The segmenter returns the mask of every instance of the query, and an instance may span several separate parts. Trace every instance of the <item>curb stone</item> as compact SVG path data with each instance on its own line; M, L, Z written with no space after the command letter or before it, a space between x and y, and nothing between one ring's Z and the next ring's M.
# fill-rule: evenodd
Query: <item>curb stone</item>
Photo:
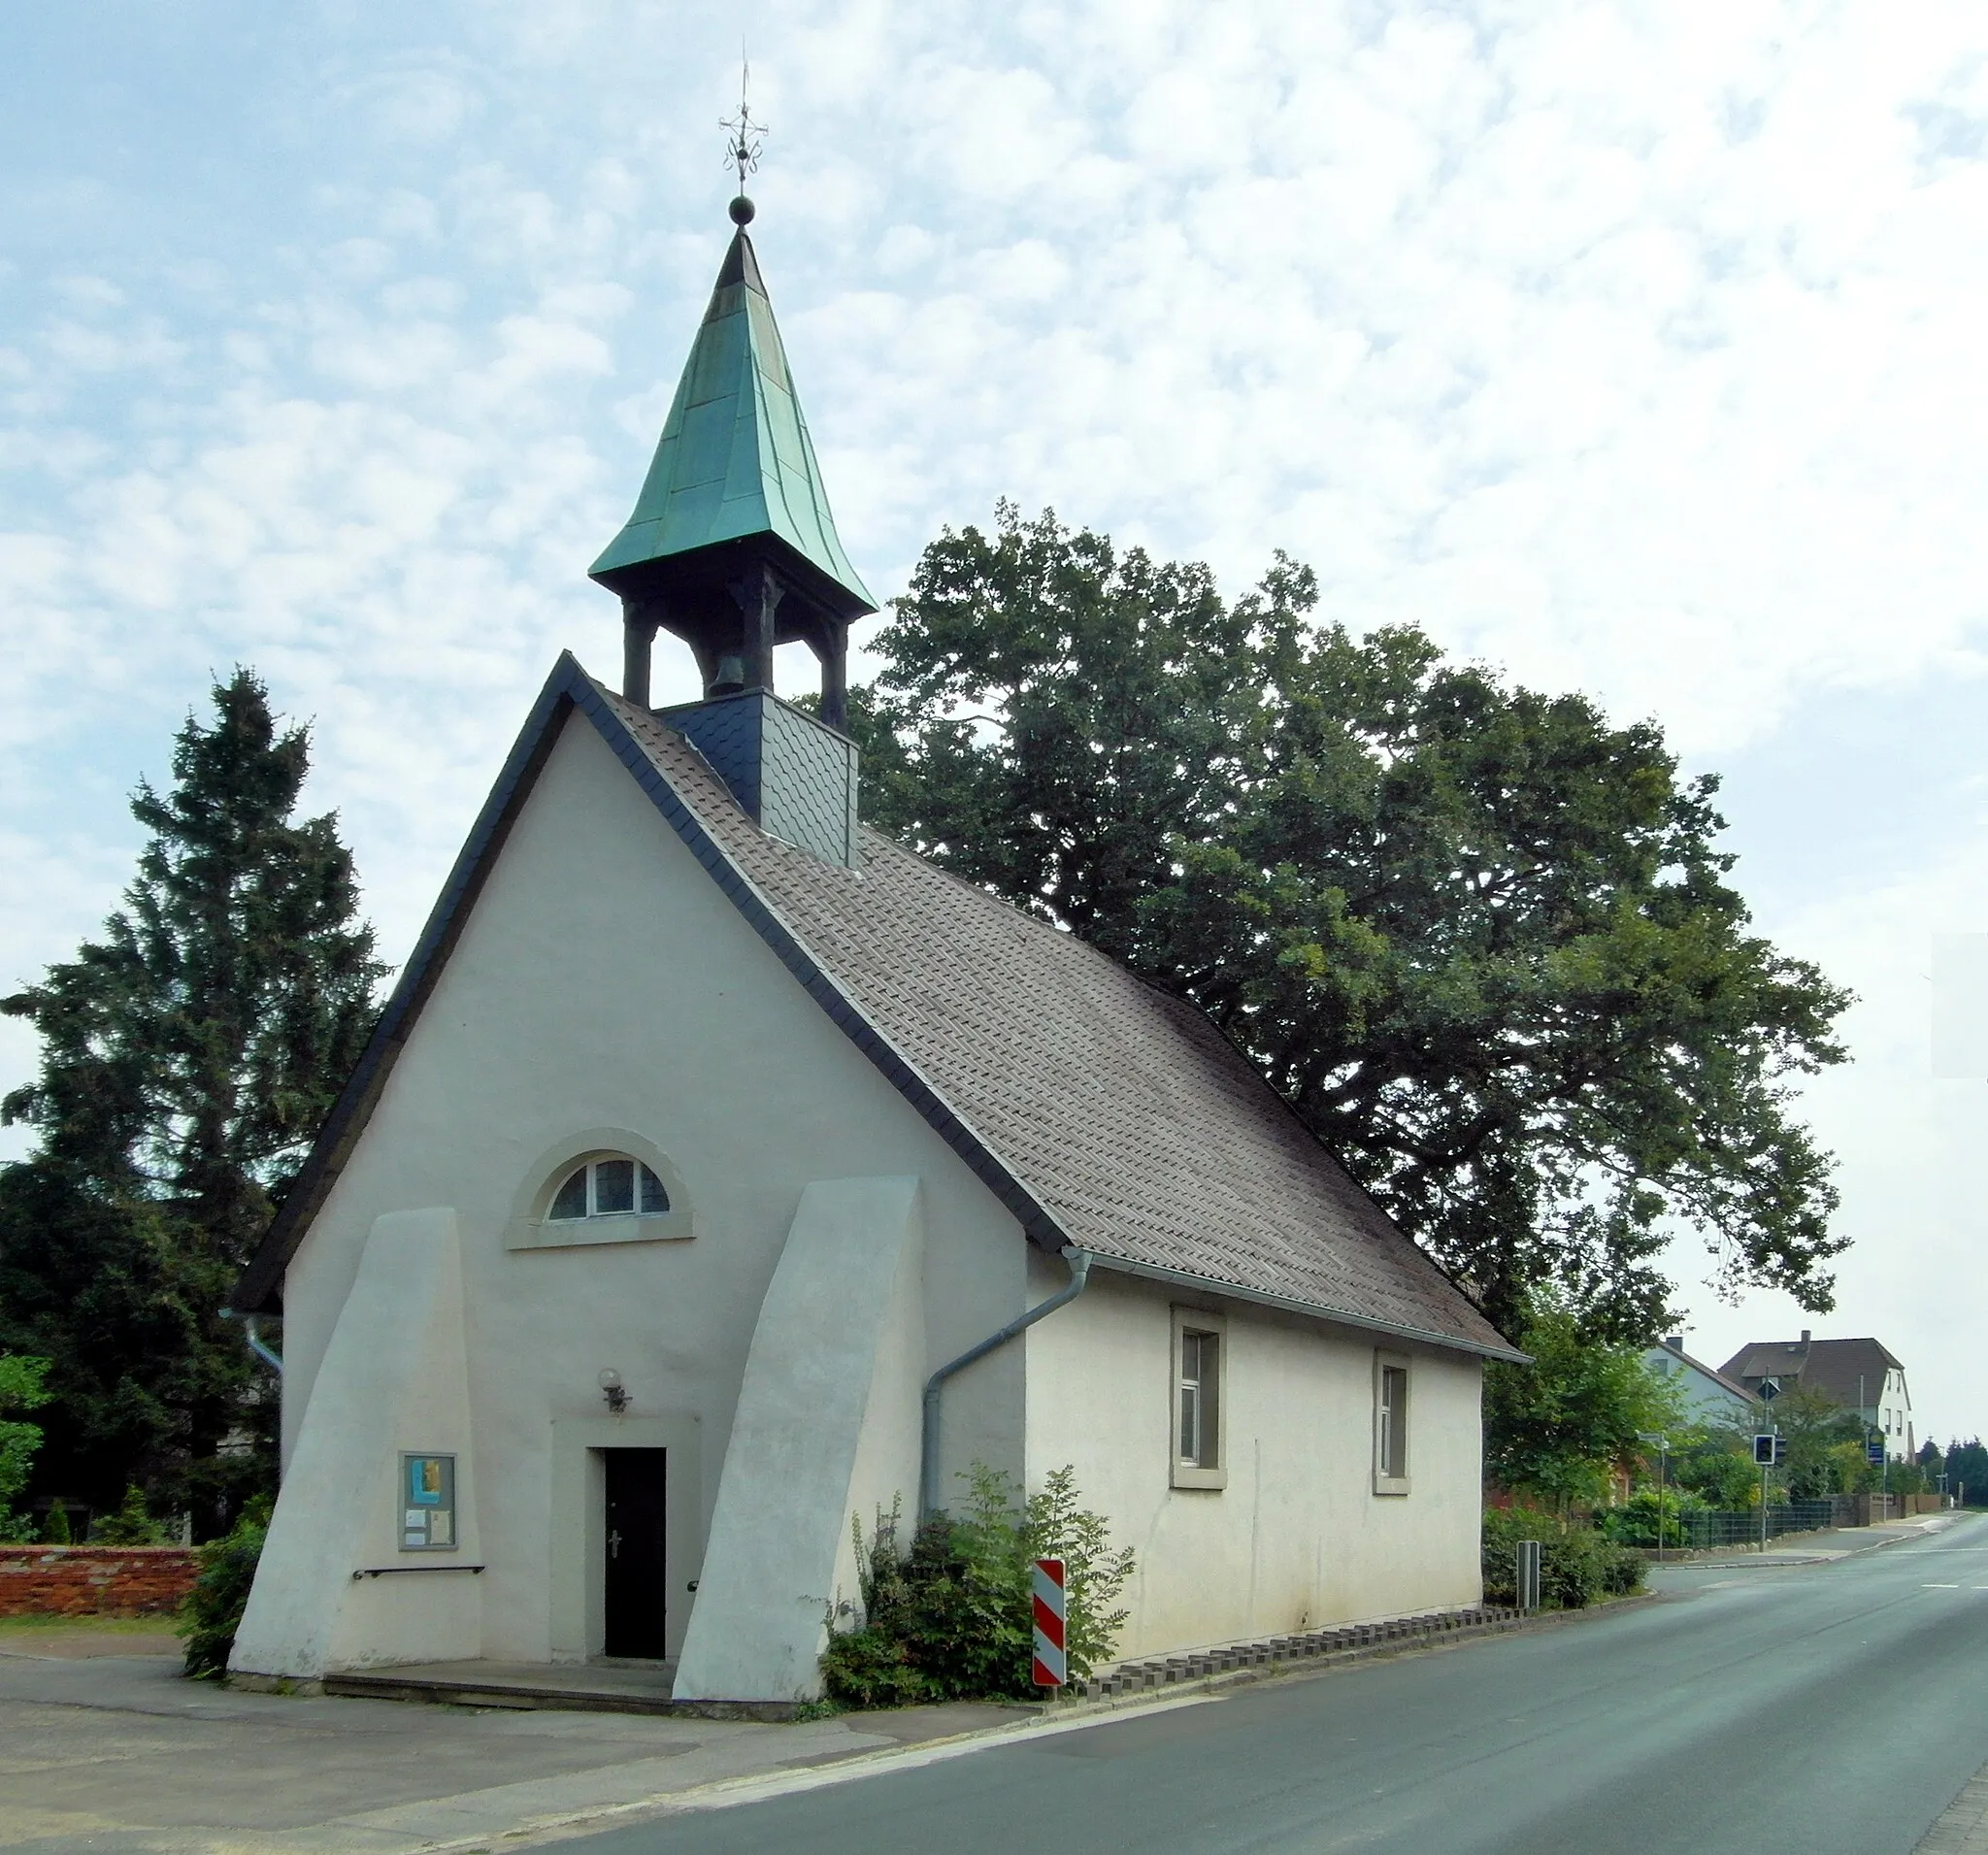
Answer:
M1146 1701L1212 1691L1508 1634L1526 1633L1672 1601L1663 1593L1645 1593L1608 1600L1583 1608L1521 1612L1509 1607L1485 1606L1389 1622L1336 1628L1123 1665L1044 1709L1046 1718L1072 1718L1087 1712L1115 1710Z

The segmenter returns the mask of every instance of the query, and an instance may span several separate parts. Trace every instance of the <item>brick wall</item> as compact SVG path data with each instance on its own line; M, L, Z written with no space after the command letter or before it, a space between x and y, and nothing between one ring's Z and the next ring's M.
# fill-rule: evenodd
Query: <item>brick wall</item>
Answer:
M192 1584L198 1567L194 1549L178 1546L53 1546L38 1545L0 1545L0 1616L40 1615L125 1615L167 1614L175 1610Z

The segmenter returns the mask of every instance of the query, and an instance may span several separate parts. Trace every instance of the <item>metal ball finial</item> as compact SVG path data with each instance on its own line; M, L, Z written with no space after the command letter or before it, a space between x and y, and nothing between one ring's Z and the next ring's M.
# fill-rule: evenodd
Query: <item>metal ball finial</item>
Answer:
M729 215L734 223L743 228L754 218L756 210L753 202L742 192L731 201L729 207Z

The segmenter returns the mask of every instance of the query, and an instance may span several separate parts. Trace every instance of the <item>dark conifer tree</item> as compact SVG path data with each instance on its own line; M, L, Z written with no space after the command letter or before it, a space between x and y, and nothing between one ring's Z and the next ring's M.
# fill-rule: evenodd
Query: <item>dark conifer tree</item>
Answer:
M108 1512L130 1485L144 1488L154 1511L192 1510L202 1532L219 1525L246 1492L273 1481L274 1387L218 1312L365 1041L381 974L335 817L292 818L310 762L307 728L279 729L260 680L241 668L213 690L215 720L190 716L177 738L170 792L140 783L132 812L151 834L133 881L103 935L0 1009L33 1022L44 1041L39 1079L5 1098L5 1120L29 1122L41 1137L30 1158L0 1171L0 1348L50 1359L38 1484Z

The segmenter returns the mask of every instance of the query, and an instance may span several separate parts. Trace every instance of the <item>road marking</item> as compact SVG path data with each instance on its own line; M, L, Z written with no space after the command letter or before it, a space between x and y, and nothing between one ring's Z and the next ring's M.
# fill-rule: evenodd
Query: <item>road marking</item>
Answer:
M1934 1589L1957 1590L1962 1587L1957 1583L1922 1583L1921 1588Z

